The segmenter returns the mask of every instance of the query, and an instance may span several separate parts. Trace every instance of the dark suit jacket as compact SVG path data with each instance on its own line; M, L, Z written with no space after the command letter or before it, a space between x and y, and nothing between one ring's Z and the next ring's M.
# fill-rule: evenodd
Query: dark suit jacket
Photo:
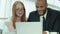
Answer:
M56 11L57 10L53 10L49 8L46 10L48 10L46 20L46 22L47 26L46 24L47 28L46 30L49 31L54 31L59 32L60 28L59 30L60 26L59 28L60 24L60 12ZM31 12L27 21L30 22L39 22L40 20L40 16L37 11L32 11L34 12Z

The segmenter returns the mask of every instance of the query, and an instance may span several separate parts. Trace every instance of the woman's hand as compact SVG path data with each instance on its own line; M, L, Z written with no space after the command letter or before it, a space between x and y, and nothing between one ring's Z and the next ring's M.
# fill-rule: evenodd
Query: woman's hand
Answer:
M10 23L12 22L6 22L6 24L8 28L9 32L11 32L15 31L15 30L12 24Z

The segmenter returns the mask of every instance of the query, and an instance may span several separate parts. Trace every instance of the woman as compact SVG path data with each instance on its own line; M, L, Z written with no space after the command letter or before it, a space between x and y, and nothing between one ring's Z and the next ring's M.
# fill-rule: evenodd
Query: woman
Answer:
M24 4L22 2L18 1L17 1L13 4L12 11L12 17L9 22L8 20L6 23L6 29L9 29L4 31L5 33L6 34L16 34L16 29L15 31L16 28L15 23L18 22L26 22L25 9Z

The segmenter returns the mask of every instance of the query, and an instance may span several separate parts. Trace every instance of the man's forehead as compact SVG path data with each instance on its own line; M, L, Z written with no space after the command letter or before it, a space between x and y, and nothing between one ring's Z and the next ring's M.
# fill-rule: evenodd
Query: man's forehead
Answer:
M39 2L41 1L45 2L47 0L35 0Z
M36 3L47 3L43 0L39 0L41 1L36 1Z
M45 6L46 4L46 2L42 0L40 0L36 2L36 6Z
M40 2L35 4L37 5L35 6L45 6L47 4Z
M42 3L46 4L48 2L45 0L37 0L36 3Z

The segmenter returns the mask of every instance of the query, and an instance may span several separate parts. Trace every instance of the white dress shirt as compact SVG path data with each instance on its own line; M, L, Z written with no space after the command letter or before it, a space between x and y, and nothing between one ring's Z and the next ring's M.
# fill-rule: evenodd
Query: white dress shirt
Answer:
M43 17L44 17L46 21L47 11L46 12L46 13L42 16L40 16L40 22L43 23ZM49 31L43 31L46 32L48 34L49 34Z
M6 22L8 22L12 25L13 25L12 20L11 18L7 18L9 19L5 20L5 24L4 29L2 34L16 34L16 30L11 32L9 30L6 24Z

